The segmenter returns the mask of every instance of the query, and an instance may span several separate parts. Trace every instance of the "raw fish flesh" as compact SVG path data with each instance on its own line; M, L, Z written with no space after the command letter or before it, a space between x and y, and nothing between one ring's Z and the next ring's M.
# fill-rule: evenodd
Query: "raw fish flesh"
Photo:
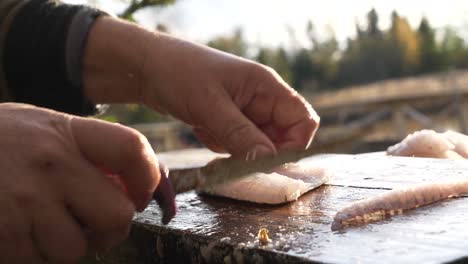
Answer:
M468 136L453 131L449 131L442 133L438 133L432 130L420 130L422 131L417 131L409 135L401 142L393 146L390 146L387 150L388 155L398 156L421 157L447 159L464 159L468 158Z
M468 136L457 132L451 131L447 131L442 134L442 135L453 144L454 144L455 148L454 151L464 158L468 160Z
M330 179L331 175L330 171L326 169L318 167L313 167L306 165L289 163L277 168L271 173L255 173L244 178L205 189L201 190L202 193L257 203L272 204L279 204L297 200L303 194L326 183Z
M396 189L377 196L355 202L338 211L335 216L332 225L332 230L336 230L352 226L380 220L392 215L401 213L406 210L412 209L439 201L445 199L462 195L468 193L468 180L451 182L452 181L416 185L405 188ZM442 133L438 133L432 130L421 130L409 135L401 142L387 149L387 155L437 158L446 159L464 159L468 158L468 136L453 131L449 131Z
M396 214L400 214L404 211L433 203L445 199L462 195L468 193L468 180L463 181L445 182L440 183L420 184L405 188L395 189L376 196L355 202L343 208L336 213L331 228L333 230L337 230L352 226L358 225L381 220L389 216Z

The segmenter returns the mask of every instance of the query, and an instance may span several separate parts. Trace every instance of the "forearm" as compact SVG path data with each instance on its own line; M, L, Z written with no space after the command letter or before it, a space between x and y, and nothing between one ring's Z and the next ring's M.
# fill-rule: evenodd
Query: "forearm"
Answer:
M109 17L100 17L94 24L89 33L88 40L85 49L82 64L84 91L85 95L92 101L96 103L141 103L141 91L143 84L143 77L141 74L146 60L148 47L149 43L154 42L156 35L134 24L126 22L122 20Z

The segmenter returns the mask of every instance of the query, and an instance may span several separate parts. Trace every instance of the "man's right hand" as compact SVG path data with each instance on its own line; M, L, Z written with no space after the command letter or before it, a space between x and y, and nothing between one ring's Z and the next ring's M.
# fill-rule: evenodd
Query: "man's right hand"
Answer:
M45 109L23 104L3 103L0 107L0 211L0 257L4 263L40 263L45 260L51 263L69 263L74 262L84 255L88 246L101 250L107 249L117 244L127 236L134 212L145 208L158 184L160 177L157 159L146 139L134 129L93 119L72 116ZM126 193L98 168L119 175L126 188Z

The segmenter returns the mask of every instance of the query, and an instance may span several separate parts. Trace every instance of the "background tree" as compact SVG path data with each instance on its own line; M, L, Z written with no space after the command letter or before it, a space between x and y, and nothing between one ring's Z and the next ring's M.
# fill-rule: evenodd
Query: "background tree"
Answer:
M161 7L169 5L175 3L175 0L131 0L125 2L129 2L128 5L118 16L124 19L131 21L135 21L133 15L140 10L151 7Z
M378 24L379 18L377 13L375 9L373 8L368 12L367 17L368 24L367 29L367 34L370 36L377 36L381 35L381 31L379 28Z
M208 42L207 45L216 49L230 53L239 56L243 57L247 57L247 44L244 38L242 29L238 28L233 33L231 36L221 36L214 39Z
M464 41L453 28L446 27L443 32L443 36L442 40L440 44L440 51L442 59L442 62L441 62L443 69L448 69L462 67L464 64L466 67L466 54L467 48Z
M397 77L415 74L420 62L420 49L419 39L416 33L411 28L406 18L400 16L394 11L392 14L392 23L391 27L389 31L389 37L393 47L393 55L398 59L395 72L393 72L392 77Z
M318 66L314 64L311 58L309 50L305 48L302 48L294 54L293 60L291 64L291 68L293 79L292 83L294 87L298 90L302 91L307 90L311 91L319 89L319 85L317 80L313 78L318 76Z
M438 71L442 69L441 56L437 47L435 35L435 30L431 26L427 18L423 17L419 25L418 30L420 50L420 60L419 73L428 73Z
M339 62L337 78L335 82L337 86L344 86L352 84L360 84L385 79L391 77L391 70L392 58L390 49L391 45L378 26L378 16L375 10L371 9L367 15L367 24L364 31L358 24L356 25L357 35L356 39L349 39L346 48L343 53Z
M292 83L292 75L289 56L286 51L283 47L275 48L277 49L261 47L258 52L254 59L258 62L262 64L266 65L272 68L288 83Z
M307 38L307 43L300 42L293 27L287 27L291 43L285 46L264 46L248 42L241 27L228 34L218 36L206 42L208 46L230 53L260 62L275 69L285 81L301 92L318 92L345 87L350 85L361 84L378 81L390 78L396 78L418 74L426 74L456 68L468 68L468 44L454 28L444 28L438 30L432 27L428 18L423 17L417 28L413 29L406 18L394 11L391 16L391 24L389 28L383 29L379 27L379 15L373 7L365 16L365 22L361 24L356 23L356 35L347 39L345 43L338 43L333 30L330 26L324 29L324 34L318 34L317 29L312 21L308 21L303 32ZM103 118L127 124L146 122L164 121L169 119L143 107L134 105L112 105ZM176 0L127 0L128 5L120 15L120 17L133 21L135 12L147 8L159 8L172 4ZM158 24L154 29L164 32L169 32L170 25Z
M326 31L326 35L321 42L316 39L318 38L312 38L311 41L313 46L310 52L311 54L311 59L318 69L318 75L316 78L320 84L322 90L333 85L334 85L338 69L338 59L340 54L338 41L336 39L334 31L331 26L327 26Z

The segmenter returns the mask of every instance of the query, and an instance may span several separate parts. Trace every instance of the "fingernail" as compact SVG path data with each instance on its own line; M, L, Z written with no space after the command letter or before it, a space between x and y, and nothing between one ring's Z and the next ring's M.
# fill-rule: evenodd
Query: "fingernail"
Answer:
M254 160L259 157L261 157L271 155L275 153L275 151L263 145L257 145L248 152L247 152L246 156L246 160Z
M156 190L154 194L154 198L160 207L163 213L162 222L165 225L169 223L171 219L175 216L177 209L175 201L175 194L172 186L167 176L168 172L164 167L160 165L161 179L159 185Z

